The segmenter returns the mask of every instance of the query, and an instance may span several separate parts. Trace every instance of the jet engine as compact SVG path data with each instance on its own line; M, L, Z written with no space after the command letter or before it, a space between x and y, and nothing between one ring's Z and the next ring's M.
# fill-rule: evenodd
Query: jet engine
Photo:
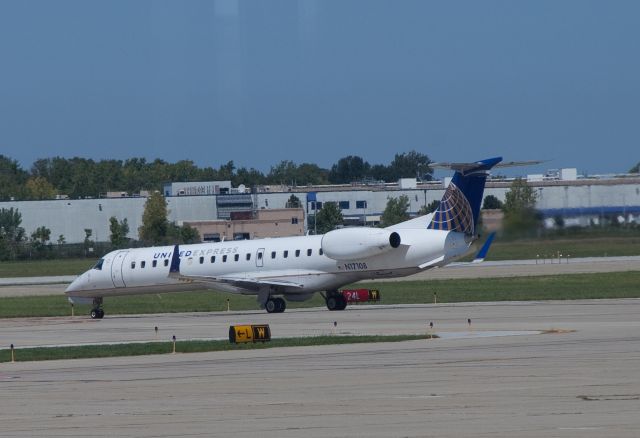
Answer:
M321 243L321 248L326 256L336 260L349 260L362 258L366 258L381 254L399 246L401 242L400 235L396 232L392 232L384 229L365 227L357 228L346 228L334 230L327 233L323 236Z

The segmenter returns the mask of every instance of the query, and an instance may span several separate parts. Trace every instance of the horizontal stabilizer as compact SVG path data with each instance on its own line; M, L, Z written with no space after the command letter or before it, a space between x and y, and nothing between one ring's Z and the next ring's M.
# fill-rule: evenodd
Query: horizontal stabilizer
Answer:
M437 258L433 259L418 266L419 269L424 269L428 267L431 267L440 263L444 261L444 255Z
M475 162L461 162L457 163L447 162L441 162L428 164L433 169L450 169L459 172L463 175L466 175L470 173L481 171L486 171L494 167L499 168L523 166L535 165L547 162L539 160L522 161L500 162L499 157Z

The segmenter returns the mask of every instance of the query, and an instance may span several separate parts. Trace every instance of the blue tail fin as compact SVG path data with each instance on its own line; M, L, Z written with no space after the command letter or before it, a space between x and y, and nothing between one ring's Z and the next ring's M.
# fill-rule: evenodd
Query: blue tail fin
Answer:
M472 262L473 263L478 263L483 262L487 255L490 247L492 243L495 236L496 232L491 232L493 233L490 233L485 242L476 256Z
M475 236L485 184L489 170L501 161L501 156L472 163L457 163L447 164L449 168L456 170L455 174L442 199L438 208L435 212L428 229L442 230L462 232L470 236Z

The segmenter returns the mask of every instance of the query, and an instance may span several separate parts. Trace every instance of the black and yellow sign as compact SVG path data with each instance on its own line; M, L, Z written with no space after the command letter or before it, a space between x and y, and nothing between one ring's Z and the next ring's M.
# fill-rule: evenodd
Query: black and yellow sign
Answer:
M369 301L376 301L376 302L380 300L380 294L379 290L375 289L370 289L369 292Z
M271 340L271 334L269 325L239 325L237 326L230 326L229 331L229 342L234 343L262 342Z
M271 338L271 334L269 325L265 324L266 325L252 325L253 335L253 342L264 341L269 341Z

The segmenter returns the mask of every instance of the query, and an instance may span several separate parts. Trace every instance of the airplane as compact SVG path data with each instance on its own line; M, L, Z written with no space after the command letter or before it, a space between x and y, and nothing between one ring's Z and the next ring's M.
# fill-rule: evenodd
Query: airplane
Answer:
M288 237L116 250L105 255L89 270L83 273L69 285L65 292L70 302L94 304L90 314L92 319L104 318L103 298L115 296L208 289L256 296L259 306L269 313L284 312L287 302L307 301L316 293L321 293L329 310L345 310L347 301L337 288L365 279L370 280L408 276L424 270L444 266L464 256L478 237L477 227L486 179L492 167L501 167L501 156L470 163L448 163L438 165L456 171L436 211L386 228L360 227L335 229L324 234Z

